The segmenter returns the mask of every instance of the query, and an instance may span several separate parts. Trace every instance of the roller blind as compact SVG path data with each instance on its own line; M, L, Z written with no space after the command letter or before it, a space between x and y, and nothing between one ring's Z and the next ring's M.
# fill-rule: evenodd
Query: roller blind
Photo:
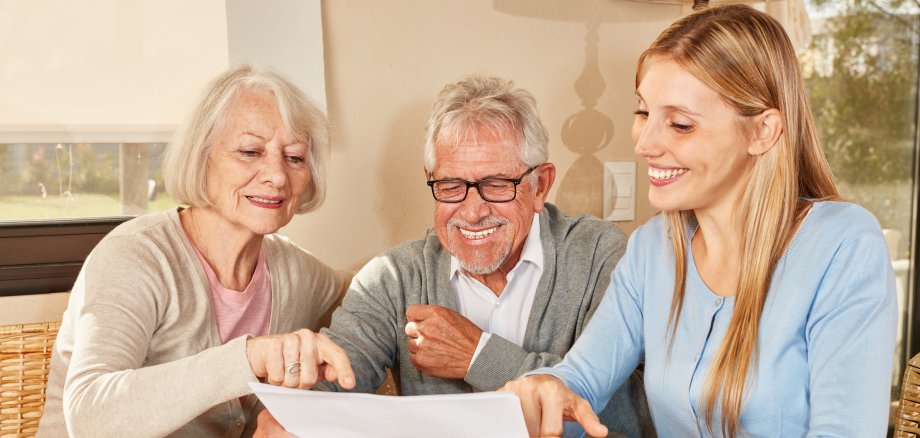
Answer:
M226 3L219 0L81 0L76 2L61 0L1 0L0 8L0 143L97 142L167 142L175 126L185 114L207 80L228 66Z

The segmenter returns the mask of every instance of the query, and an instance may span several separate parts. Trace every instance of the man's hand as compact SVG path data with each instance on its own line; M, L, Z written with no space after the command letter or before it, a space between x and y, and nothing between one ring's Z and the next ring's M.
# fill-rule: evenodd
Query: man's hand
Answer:
M452 379L463 379L466 374L483 331L470 321L456 312L442 306L417 304L409 306L406 313L408 322L404 330L408 337L407 348L412 354L411 361L420 372L431 376Z
M257 417L257 428L253 435L253 438L296 438L295 436L286 431L268 411L267 409L263 409Z

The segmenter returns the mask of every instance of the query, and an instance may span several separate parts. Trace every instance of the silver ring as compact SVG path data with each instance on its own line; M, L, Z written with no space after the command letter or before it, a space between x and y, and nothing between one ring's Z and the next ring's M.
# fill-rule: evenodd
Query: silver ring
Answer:
M288 373L293 375L298 374L300 373L301 369L301 367L300 362L293 362L286 365L286 369Z

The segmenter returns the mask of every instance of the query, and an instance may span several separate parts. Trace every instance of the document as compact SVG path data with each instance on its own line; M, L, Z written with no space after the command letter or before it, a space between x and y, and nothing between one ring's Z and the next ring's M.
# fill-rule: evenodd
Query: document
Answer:
M445 437L492 437L511 438L528 436L518 397L510 393L485 392L481 393L413 396L386 396L366 394L325 392L293 389L258 383L250 383L251 388L269 411L287 431L301 438L314 437Z

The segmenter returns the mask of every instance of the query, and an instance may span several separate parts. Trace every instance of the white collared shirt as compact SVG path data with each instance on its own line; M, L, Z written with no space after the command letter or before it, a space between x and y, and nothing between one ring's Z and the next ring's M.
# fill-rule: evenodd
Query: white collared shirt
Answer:
M491 335L495 334L522 347L534 298L543 270L544 261L542 243L540 236L540 224L539 215L535 212L529 233L523 247L519 261L506 276L507 284L499 297L488 287L461 271L458 259L451 255L450 278L451 284L456 294L459 313L484 331L469 366L474 362L479 353L488 341Z

